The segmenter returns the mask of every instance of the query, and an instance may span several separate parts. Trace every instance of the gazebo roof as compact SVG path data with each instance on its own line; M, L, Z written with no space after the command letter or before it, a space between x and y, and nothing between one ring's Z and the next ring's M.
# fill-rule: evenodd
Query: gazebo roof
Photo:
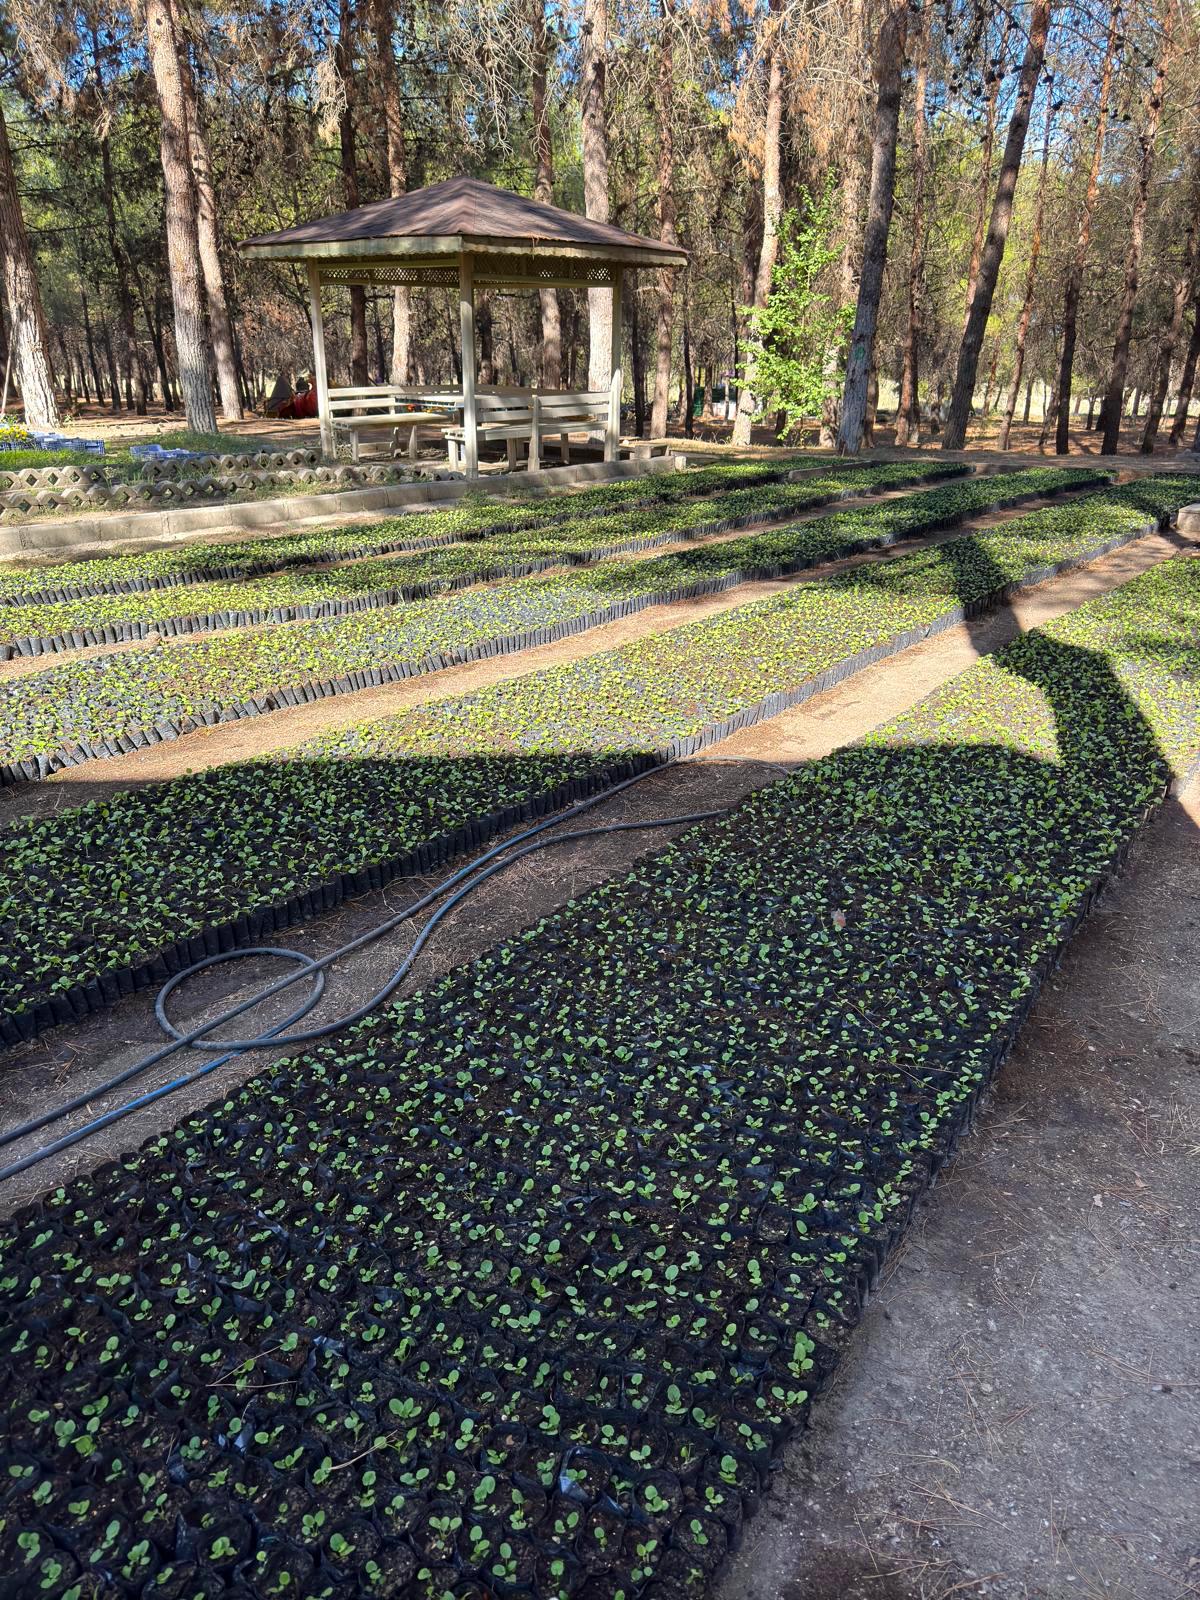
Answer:
M688 260L685 251L470 178L458 177L408 193L246 240L241 247L251 257L296 260L433 257L460 254L586 259L630 266L679 266Z

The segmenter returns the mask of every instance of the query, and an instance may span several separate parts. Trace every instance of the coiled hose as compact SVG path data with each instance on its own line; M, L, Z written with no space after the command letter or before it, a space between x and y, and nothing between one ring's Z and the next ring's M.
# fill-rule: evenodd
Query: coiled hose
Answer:
M283 947L254 946L209 956L182 969L161 986L154 1003L155 1017L170 1041L102 1083L0 1135L0 1148L26 1137L109 1094L186 1047L215 1055L201 1066L129 1100L0 1169L0 1182L9 1179L126 1117L206 1077L231 1060L255 1049L312 1043L353 1025L381 1005L402 983L438 925L453 910L492 877L522 859L548 847L628 831L686 825L716 818L718 810L599 825L538 837L624 792L662 769L656 766L619 782L497 844L456 870L409 906L321 958ZM310 1014L325 993L327 968L394 930L449 893L449 898L434 911L383 986L356 1009L319 1026L290 1033L284 1031ZM249 957L264 957L292 962L294 968L214 1019L184 1032L167 1015L167 1001L190 978L209 968ZM214 1031L302 979L312 979L312 988L299 1006L264 1032L242 1039L212 1038Z

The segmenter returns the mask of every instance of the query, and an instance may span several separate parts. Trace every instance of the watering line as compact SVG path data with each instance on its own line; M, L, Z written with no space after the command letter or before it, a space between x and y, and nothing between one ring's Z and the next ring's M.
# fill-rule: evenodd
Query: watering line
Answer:
M522 831L472 859L404 909L322 957L312 957L283 947L255 946L219 953L188 965L165 982L157 993L153 1013L169 1042L98 1085L0 1135L0 1148L30 1135L109 1094L186 1047L216 1055L200 1067L134 1097L0 1169L0 1182L9 1179L126 1117L212 1074L217 1068L255 1049L312 1043L354 1025L383 1003L402 983L442 919L486 882L512 864L549 846L624 832L694 824L723 814L717 809L645 820L594 825L542 838L537 837L588 811L664 769L657 764L619 782ZM401 926L446 894L450 897L434 911L383 986L356 1009L319 1026L291 1033L284 1031L310 1014L325 993L327 968ZM293 962L296 967L213 1019L184 1032L167 1016L167 1000L182 984L206 969L254 956ZM312 989L299 1006L265 1031L244 1039L211 1038L214 1031L303 979L312 979Z

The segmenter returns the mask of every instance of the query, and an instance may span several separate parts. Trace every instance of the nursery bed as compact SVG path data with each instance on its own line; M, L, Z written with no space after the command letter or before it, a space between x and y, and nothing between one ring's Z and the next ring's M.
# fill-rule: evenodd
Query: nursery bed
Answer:
M621 480L568 496L545 496L505 503L470 501L447 510L423 512L347 528L332 527L306 533L207 544L199 543L49 565L0 565L0 606L46 605L105 595L148 593L160 589L242 579L306 566L399 552L417 552L441 546L612 518L610 528L594 530L594 541L627 548L626 539L636 539L646 511L676 507L685 521L684 509L691 500L743 494L732 502L733 514L756 509L744 494L756 489L764 507L777 502L784 510L816 505L895 484L928 481L967 473L972 469L960 463L930 462L841 464L819 474L791 472L787 462L770 465L733 463L670 476ZM693 506L692 522L703 521Z
M1067 470L1040 470L957 482L939 489L683 553L597 565L583 572L537 577L391 609L302 624L240 638L235 634L143 652L129 651L66 663L0 685L0 783L41 779L59 768L120 755L198 728L396 681L466 661L517 651L591 629L653 605L697 598L757 579L795 574L812 565L962 522L968 517L1098 481Z
M830 1373L872 1281L920 1195L952 1151L1055 960L1169 781L1200 757L1200 562L1181 558L1007 647L865 741L812 764L313 1055L272 1071L127 1159L51 1193L0 1229L0 1293L9 1311L0 1375L9 1444L0 1525L0 1567L18 1593L66 1591L85 1573L115 1595L216 1595L232 1582L268 1596L539 1596L591 1600L699 1595L767 1486L772 1463Z
M685 755L814 695L927 635L997 603L1006 594L1145 534L1193 490L1172 480L1132 486L1037 511L981 533L797 589L601 654L318 738L259 762L214 769L9 827L0 834L0 930L0 1038L15 1042L104 1006L206 954L245 945L401 875L426 869L523 818L539 815L639 767Z
M920 486L930 477L891 474L835 493L825 477L820 491L786 484L753 491L737 489L680 505L554 521L547 526L491 533L469 541L445 539L401 557L361 559L349 564L286 567L266 575L192 586L186 591L191 610L180 612L181 597L173 588L106 595L39 605L12 603L0 606L0 659L51 654L155 636L167 637L350 614L442 594L480 583L526 576L559 567L592 565L615 555L650 550L675 543L709 539L870 492ZM1110 474L1077 469L1078 487L1109 480ZM1046 469L1052 477L1066 478L1070 469Z

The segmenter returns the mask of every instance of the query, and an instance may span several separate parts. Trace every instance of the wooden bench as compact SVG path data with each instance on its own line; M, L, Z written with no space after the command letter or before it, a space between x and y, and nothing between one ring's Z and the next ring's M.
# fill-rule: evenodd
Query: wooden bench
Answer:
M443 426L462 410L462 396L457 390L431 386L361 386L329 390L329 412L336 438L339 433L349 435L353 461L360 461L362 440L383 438L391 447L390 454L395 455L403 430L408 429L406 453L410 461L416 458L418 431L421 426Z
M609 420L609 395L607 391L568 392L554 391L542 393L476 393L476 431L478 443L505 442L509 469L517 467L518 445L528 440L528 470L536 472L540 468L543 439L558 436L562 464L570 464L570 433L606 436ZM461 424L445 430L451 468L458 468L466 436Z

